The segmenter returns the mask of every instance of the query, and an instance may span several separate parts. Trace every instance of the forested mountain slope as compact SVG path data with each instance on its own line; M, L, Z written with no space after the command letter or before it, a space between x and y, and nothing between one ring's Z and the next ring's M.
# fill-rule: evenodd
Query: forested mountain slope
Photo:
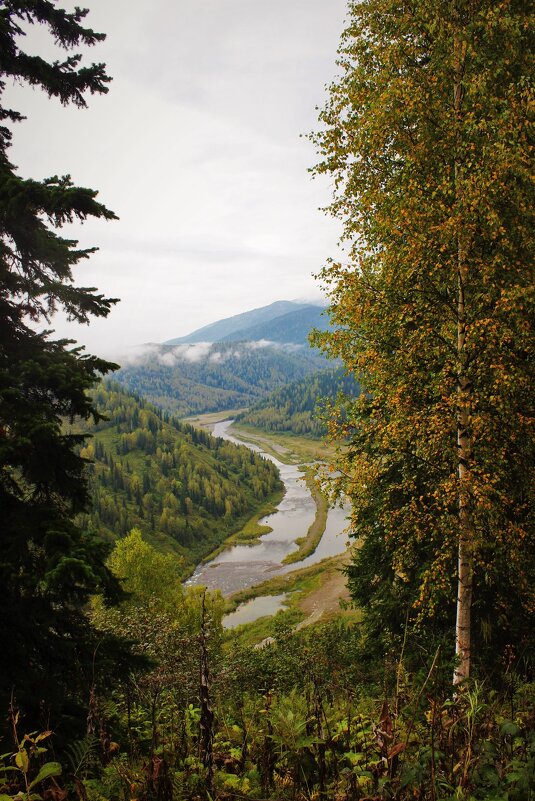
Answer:
M257 341L263 340L277 343L296 344L309 347L308 338L311 331L315 328L322 330L328 330L328 317L324 314L325 309L315 305L307 305L277 317L267 322L261 322L226 336L223 341L236 341L240 340Z
M169 340L164 344L169 345L174 345L186 343L213 342L229 339L236 340L250 338L246 336L239 336L239 332L260 324L266 324L278 317L308 307L308 304L297 303L290 301L276 301L274 303L217 321L194 331L187 335Z
M254 404L251 408L237 417L237 421L268 431L288 432L304 436L320 437L326 434L326 426L321 417L321 408L330 400L334 400L340 392L349 397L356 397L360 391L359 385L352 376L345 375L342 369L319 372L298 382L291 383L276 390L268 396Z
M242 342L238 343L203 343L178 345L173 347L155 346L134 364L124 366L116 375L116 379L130 391L137 393L162 408L184 416L189 414L223 410L246 406L259 399L274 389L294 380L299 380L325 366L326 362L323 356L314 353L309 349L289 349Z
M92 509L81 518L84 525L110 538L122 537L135 526L154 544L180 553L188 564L198 561L231 533L235 531L281 486L276 469L272 464L244 447L236 446L179 422L144 401L122 391L116 386L100 385L94 394L96 405L108 418L89 429L93 435L81 455L93 460L88 470L92 500Z

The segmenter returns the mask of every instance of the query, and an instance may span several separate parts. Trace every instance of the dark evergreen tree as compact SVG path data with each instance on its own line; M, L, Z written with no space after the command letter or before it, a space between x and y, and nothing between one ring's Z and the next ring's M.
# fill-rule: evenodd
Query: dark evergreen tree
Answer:
M74 515L86 507L87 493L83 472L86 463L75 451L81 437L66 433L65 423L80 418L99 417L86 392L97 378L115 366L85 353L70 340L53 340L51 330L43 330L55 310L64 310L70 319L87 323L92 316L106 316L115 300L105 298L94 289L74 286L72 268L94 249L79 249L76 241L61 237L58 232L65 223L92 217L112 219L114 215L97 201L95 191L73 185L68 175L39 181L20 177L7 157L13 126L24 118L2 102L6 86L12 80L39 88L62 103L85 107L84 94L106 92L109 79L102 64L82 66L80 55L68 55L64 61L50 62L22 50L24 27L34 23L46 27L56 44L68 51L82 45L93 45L105 37L82 25L87 12L79 9L70 14L48 0L8 0L0 3L0 496L1 521L0 580L2 607L0 622L0 715L11 695L28 711L66 705L82 697L85 668L90 669L93 646L82 608L90 593L100 590L112 595L118 588L103 565L106 547L72 523Z

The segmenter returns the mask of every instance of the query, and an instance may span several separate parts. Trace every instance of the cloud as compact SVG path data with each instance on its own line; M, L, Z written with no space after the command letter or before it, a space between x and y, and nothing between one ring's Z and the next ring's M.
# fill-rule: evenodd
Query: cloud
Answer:
M168 353L159 354L157 358L158 358L158 362L162 365L166 366L171 367L175 366L177 360L173 352L166 352Z
M117 352L114 356L118 361L122 367L137 366L148 362L158 357L161 349L161 345L154 343L148 343L130 347L125 351L121 352Z
M175 347L172 352L178 362L181 360L191 363L197 363L206 360L208 357L212 348L212 343L208 342L202 342L198 343L181 345Z
M129 348L122 352L115 351L109 355L124 368L143 366L149 366L155 364L172 369L183 363L193 364L208 363L216 365L243 358L247 351L256 351L268 348L294 353L303 349L303 345L288 343L279 343L263 339L258 341L245 341L237 343L219 343L205 342L180 344L170 348L164 345L156 343L148 343Z
M317 292L311 277L334 252L340 233L339 224L316 211L330 202L331 190L327 177L311 181L307 169L317 161L312 144L298 135L318 126L315 105L323 105L324 87L336 73L335 56L347 0L277 0L261 4L246 0L154 0L153 5L139 0L92 0L88 25L107 34L107 40L88 52L88 59L106 62L114 79L108 95L90 97L87 111L63 107L42 93L20 86L8 87L7 103L27 115L28 121L16 127L11 155L25 177L70 173L77 184L99 189L99 199L121 217L111 225L95 219L65 227L64 235L80 241L82 247L99 246L101 250L74 270L77 283L123 299L106 320L97 319L89 326L76 326L59 316L53 321L59 336L71 336L87 344L91 352L125 351L131 342L169 340L208 323L276 300L310 296ZM29 46L41 26L33 26L24 44ZM40 39L29 49L43 53Z
M257 341L247 343L248 347L253 350L268 347L272 347L276 344L268 340L262 339Z

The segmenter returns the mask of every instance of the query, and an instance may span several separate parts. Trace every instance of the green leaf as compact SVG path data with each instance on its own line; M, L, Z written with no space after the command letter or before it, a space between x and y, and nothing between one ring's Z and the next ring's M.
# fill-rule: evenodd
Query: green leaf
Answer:
M500 733L504 736L517 736L521 731L520 727L512 721L505 721L502 725L500 729Z
M61 774L62 770L60 763L56 762L50 762L43 765L35 779L30 783L30 789L39 783L48 778L53 776L57 776Z
M29 765L29 760L27 752L23 749L19 750L15 756L15 762L18 768L25 773L28 771Z

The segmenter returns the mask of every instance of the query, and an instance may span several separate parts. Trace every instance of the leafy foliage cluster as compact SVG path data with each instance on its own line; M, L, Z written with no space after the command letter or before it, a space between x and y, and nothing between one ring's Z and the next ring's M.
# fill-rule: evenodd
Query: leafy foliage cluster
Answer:
M258 649L242 643L240 632L222 632L220 596L205 596L200 588L184 589L178 579L180 559L157 552L135 531L117 544L109 564L130 595L116 609L108 610L97 597L93 602L91 616L99 630L136 638L138 654L151 658L150 669L134 669L122 680L99 680L92 688L86 737L70 743L60 755L64 775L55 792L70 792L90 801L125 801L132 797L156 801L197 801L205 797L225 801L238 798L308 801L324 798L339 801L433 799L440 801L528 801L535 789L535 715L533 684L526 684L517 670L518 662L510 661L500 694L475 681L452 701L450 672L425 645L414 652L409 638L405 647L415 655L408 662L403 652L387 665L371 653L358 626L342 621L294 631L281 619L274 622L272 642ZM202 647L202 626L209 633L206 646L210 669L210 761L205 760L198 668ZM0 780L12 798L21 782L20 774L5 772ZM37 782L37 767L27 775L28 782Z
M351 572L354 591L378 626L386 609L403 609L391 619L401 640L406 611L431 633L438 619L447 619L463 662L460 677L469 674L471 658L489 649L492 659L509 646L532 650L535 564L534 475L535 461L533 236L530 121L532 105L532 14L524 2L487 0L443 2L368 0L352 3L340 51L340 78L331 88L329 101L321 116L324 127L315 138L320 155L317 172L331 176L336 190L330 212L341 220L350 263L328 265L322 273L331 295L331 315L336 330L320 338L331 355L340 358L365 389L337 429L351 444L336 463L340 486L353 502L353 532L362 544Z
M239 408L248 405L272 390L293 380L299 380L326 365L324 358L311 352L309 348L289 350L242 342L233 344L221 343L206 346L201 355L194 356L194 350L188 357L188 345L165 349L159 356L121 369L115 376L127 389L146 398L151 402L167 410L183 416L190 414Z
M359 387L353 375L345 375L342 369L319 372L300 381L287 384L254 404L244 412L236 416L236 421L267 431L289 432L298 435L319 438L327 435L328 429L323 417L325 412L334 402L341 392L345 398L353 398L359 395Z
M100 385L93 393L94 404L106 419L87 429L94 435L80 455L93 461L88 468L92 507L79 520L85 530L94 530L109 539L123 536L134 527L138 527L149 540L165 548L172 548L184 557L186 566L194 564L242 526L274 493L282 491L276 468L272 463L244 447L232 444L170 417L144 401L126 393L117 385Z

